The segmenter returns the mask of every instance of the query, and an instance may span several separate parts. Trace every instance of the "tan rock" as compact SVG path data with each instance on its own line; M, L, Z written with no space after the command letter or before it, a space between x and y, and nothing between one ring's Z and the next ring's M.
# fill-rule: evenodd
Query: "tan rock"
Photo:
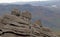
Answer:
M10 33L5 33L1 36L4 37L17 37L16 34Z
M12 15L20 16L20 11L17 9L13 9L11 12Z
M40 20L38 20L34 22L34 25L41 27L42 27L42 24Z
M42 30L48 32L52 32L52 30L50 28L46 27L42 27Z
M24 11L22 14L23 17L29 19L29 21L32 17L30 12L28 11Z
M14 21L19 23L28 24L30 23L25 21L19 17L13 15L7 14L5 15L4 16L3 22Z
M0 16L0 23L1 23L3 18Z
M27 11L26 11L21 14L20 13L18 9L13 9L15 10L12 10L11 14L7 14L0 18L0 36L3 37L57 37L59 36L55 35L56 34L52 32L52 30L46 27L43 27L41 21L39 20L35 21L32 25L31 20L32 16L31 13L30 13Z

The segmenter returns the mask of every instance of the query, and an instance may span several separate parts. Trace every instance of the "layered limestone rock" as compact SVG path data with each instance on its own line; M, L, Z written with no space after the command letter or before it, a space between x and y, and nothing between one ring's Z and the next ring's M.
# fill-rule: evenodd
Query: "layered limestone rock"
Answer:
M37 20L37 22L36 20L32 26L32 36L37 37L42 37L40 33L40 29L42 26L40 20Z
M57 37L51 30L47 28L42 26L41 21L39 20L35 21L32 25L31 20L32 16L31 13L30 13L27 11L25 11L21 13L18 9L13 9L15 10L12 10L11 14L7 14L2 17L0 17L0 37Z
M57 37L49 28L45 27L43 27L40 20L38 20L33 24L32 29L33 30L32 33L33 35L31 36L38 37Z

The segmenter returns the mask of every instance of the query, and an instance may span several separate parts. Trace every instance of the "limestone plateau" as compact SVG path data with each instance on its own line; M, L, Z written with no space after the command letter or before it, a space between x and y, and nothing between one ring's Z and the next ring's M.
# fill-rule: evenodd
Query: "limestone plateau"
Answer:
M28 11L22 11L22 12L17 9L13 9L11 12L11 14L6 14L0 17L0 37L58 37L52 30L47 27L43 27L40 20L38 20L33 23L32 24L31 18L32 20L32 16L30 12Z

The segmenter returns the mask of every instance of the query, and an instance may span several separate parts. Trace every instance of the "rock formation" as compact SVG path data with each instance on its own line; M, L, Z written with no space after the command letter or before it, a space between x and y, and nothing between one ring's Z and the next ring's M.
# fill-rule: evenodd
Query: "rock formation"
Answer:
M18 9L15 9L11 11L11 14L7 14L1 17L0 18L0 37L59 37L53 33L49 28L43 27L40 20L35 21L32 25L31 20L32 16L31 13L30 13L27 11L21 13Z

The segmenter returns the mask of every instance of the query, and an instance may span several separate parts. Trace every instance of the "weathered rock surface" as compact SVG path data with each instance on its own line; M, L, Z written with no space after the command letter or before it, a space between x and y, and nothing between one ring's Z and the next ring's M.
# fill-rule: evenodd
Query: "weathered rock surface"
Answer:
M26 11L22 13L17 9L13 9L15 10L12 10L11 14L7 14L2 17L0 17L0 37L59 37L53 33L49 28L43 27L40 20L35 21L32 25L31 21L31 17L32 19L31 13L30 13L27 11Z

